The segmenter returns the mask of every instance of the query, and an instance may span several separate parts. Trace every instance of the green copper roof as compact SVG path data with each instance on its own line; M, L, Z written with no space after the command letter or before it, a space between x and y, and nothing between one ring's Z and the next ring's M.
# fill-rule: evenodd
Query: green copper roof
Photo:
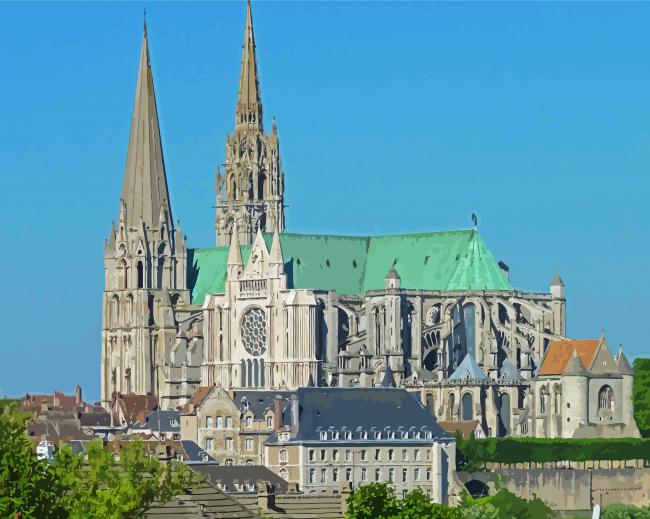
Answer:
M335 290L341 294L360 295L367 290L379 290L384 288L384 278L393 265L401 277L401 288L431 290L511 290L510 286L479 234L471 230L454 231L371 237L355 237L282 233L281 241L289 287L322 290ZM208 293L224 293L228 252L228 247L205 249L193 249L189 251L190 274L189 279L193 303L201 304ZM250 246L241 246L243 261L247 262ZM273 237L269 234L264 236L269 248Z

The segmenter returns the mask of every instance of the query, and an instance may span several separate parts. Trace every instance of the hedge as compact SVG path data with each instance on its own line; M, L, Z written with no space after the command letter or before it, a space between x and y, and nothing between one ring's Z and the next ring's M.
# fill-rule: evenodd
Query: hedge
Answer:
M650 358L638 358L633 361L634 377L633 395L635 414L635 419L642 436L646 437L650 437Z
M624 460L650 460L650 438L594 439L558 439L536 438L503 438L467 439L457 438L457 451L459 455L460 466L469 470L478 468L486 463L502 463L509 464L530 462L543 463L561 461Z

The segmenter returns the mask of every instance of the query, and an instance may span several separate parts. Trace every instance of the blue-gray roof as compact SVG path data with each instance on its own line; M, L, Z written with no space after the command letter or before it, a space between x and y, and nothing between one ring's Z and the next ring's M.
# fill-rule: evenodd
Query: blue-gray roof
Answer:
M503 379L510 380L521 380L522 376L517 369L510 359L505 359L499 371L499 377Z
M472 355L469 352L458 367L449 378L449 380L463 380L467 379L474 380L487 380L488 378L481 369Z
M234 391L233 400L238 407L244 413L246 408L250 409L256 419L261 419L267 410L274 411L274 400L276 395L283 396L284 407L286 407L290 393L291 392L285 391L247 390L249 391Z
M199 446L196 442L189 440L180 440L180 442L186 455L187 459L186 461L193 462L215 462L216 460L210 456L202 449Z
M436 420L424 406L406 390L401 388L300 388L295 392L298 397L299 407L299 429L295 441L321 441L321 431L338 431L339 441L351 441L344 436L346 431L351 432L353 442L362 440L361 432L365 430L368 434L366 441L376 442L373 432L382 432L381 441L426 441L431 442L432 438L449 439L447 433L437 425ZM288 426L291 422L291 412L289 407L283 415L283 423ZM387 431L395 432L394 438L388 438ZM278 438L272 437L268 441L273 444ZM402 438L402 432L409 433L406 438ZM414 433L419 433L417 438Z
M133 425L132 429L150 429L154 431L165 432L180 432L180 415L179 411L172 410L164 411L157 410L150 413L147 416L144 424L137 423Z

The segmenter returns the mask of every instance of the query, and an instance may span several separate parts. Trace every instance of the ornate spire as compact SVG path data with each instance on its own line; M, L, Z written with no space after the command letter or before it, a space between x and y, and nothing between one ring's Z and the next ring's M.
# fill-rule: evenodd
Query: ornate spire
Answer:
M228 258L227 265L237 265L241 266L243 263L239 240L239 238L236 221L233 227Z
M255 45L250 0L247 0L246 23L244 39L240 80L236 110L236 126L242 126L262 129L262 106L259 93L259 86L256 61Z
M137 226L142 219L147 227L154 227L158 222L162 207L166 205L169 220L173 222L163 157L152 72L148 48L146 22L144 26L133 115L131 125L122 197L126 205L127 227Z

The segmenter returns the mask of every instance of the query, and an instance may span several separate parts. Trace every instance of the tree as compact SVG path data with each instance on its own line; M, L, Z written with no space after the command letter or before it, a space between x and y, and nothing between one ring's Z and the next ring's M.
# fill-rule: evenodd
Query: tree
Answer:
M37 460L32 451L32 447L26 436L24 420L16 417L14 405L3 409L0 420L0 517L14 517L18 518L45 517L57 518L68 517L62 501L68 488L59 478L49 462Z
M432 503L425 495L421 489L417 488L407 493L405 497L400 501L398 501L399 507L399 513L398 517L402 519L460 519L461 516L458 510L444 505Z
M633 390L634 412L635 419L642 436L646 437L650 437L650 359L646 358L638 358L633 361L634 379Z
M69 447L65 446L55 454L54 462L38 461L25 434L24 422L10 413L4 412L0 420L0 517L33 518L45 517L57 519L65 517L76 518L100 517L108 519L139 518L156 501L165 502L199 481L201 477L180 463L162 463L155 457L149 456L143 442L136 440L126 443L116 459L103 445L100 439L89 443L85 457L74 455Z
M504 488L499 488L496 494L482 498L474 499L468 496L464 497L461 507L462 518L509 519L545 519L553 517L553 512L549 506L544 503L540 498L535 497L530 501L515 495ZM485 509L483 514L477 515L476 505Z
M351 494L347 502L348 507L346 514L346 519L387 519L393 517L397 517L399 512L399 506L393 490L386 483L372 483L360 487Z

